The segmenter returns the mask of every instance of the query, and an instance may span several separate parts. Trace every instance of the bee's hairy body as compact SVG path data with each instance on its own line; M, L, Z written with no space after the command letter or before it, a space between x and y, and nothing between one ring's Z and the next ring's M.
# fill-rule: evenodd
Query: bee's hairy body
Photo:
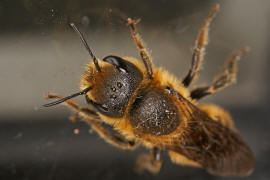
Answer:
M161 68L158 68L154 70L153 80L148 80L145 76L143 65L136 59L128 57L122 58L135 65L139 76L136 80L130 82L135 84L130 88L134 91L128 94L124 86L131 86L124 82L126 78L123 77L123 73L118 71L111 64L101 64L102 69L107 69L103 72L109 77L114 76L114 80L108 79L109 83L104 82L100 83L102 81L106 81L102 74L96 71L92 63L88 65L84 74L81 80L81 90L92 85L92 83L97 85L87 95L96 101L101 103L112 100L124 102L120 99L128 100L122 104L121 109L117 107L121 104L119 102L116 107L108 107L108 109L118 109L117 117L113 114L110 115L106 114L100 114L103 118L105 122L115 126L115 129L119 130L120 132L133 138L147 136L155 136L169 135L173 133L181 133L183 126L188 123L186 118L181 118L179 111L183 111L179 107L177 99L166 91L164 87L170 86L175 89L173 86L174 83L179 89L179 93L182 93L187 98L188 92L174 76ZM113 98L111 92L116 92L117 96ZM93 81L93 79L88 77L96 77L96 81ZM121 86L117 86L117 84L121 84ZM111 75L106 73L111 72ZM123 96L120 94L126 94ZM107 92L109 89L110 93Z
M104 74L95 70L93 62L86 67L87 68L81 79L81 90L94 84L93 90L87 93L89 97L100 103L115 101L119 102L106 107L109 109L118 109L120 112L115 112L118 116L114 114L98 113L103 121L111 125L126 138L141 143L150 149L155 147L167 149L169 146L172 151L170 153L180 152L186 156L180 158L185 160L183 164L191 164L197 167L206 167L210 166L205 159L216 158L206 154L209 148L219 149L219 144L210 141L206 136L217 136L220 141L224 138L229 139L236 135L240 140L236 139L236 141L246 148L249 155L249 149L234 132L236 131L230 115L224 110L215 105L205 109L203 104L201 105L191 99L189 91L177 79L167 71L161 68L154 68L153 75L153 79L150 80L146 78L145 68L138 60L128 57L124 57L123 60L134 65L135 70L130 74L135 72L137 78L132 78L125 73L117 70L113 65L106 63L101 63L100 66L104 70ZM228 130L233 136L231 137L223 137L222 131L227 134ZM219 117L213 113L208 113L209 108L216 112L220 111ZM176 93L172 94L165 87L173 89ZM184 152L186 147L192 148L188 153ZM235 157L230 154L231 160L228 156L232 163ZM112 97L112 92L116 92L116 97ZM172 142L177 138L177 146ZM203 157L197 154L199 153L206 153ZM134 79L128 82L133 84L127 84L127 79ZM106 82L106 77L113 77L108 79L109 83ZM227 152L220 152L225 156ZM250 169L248 162L246 168ZM120 95L125 93L125 97ZM120 103L122 108L118 108ZM245 166L245 162L240 166ZM205 123L210 125L203 126ZM218 174L216 171L211 173ZM192 116L197 117L199 118L192 118ZM244 173L246 173L246 169L244 169ZM95 77L94 82L92 77ZM224 120L219 122L219 119Z
M233 52L226 62L223 72L214 78L210 85L188 90L189 85L196 79L203 58L205 47L207 43L209 27L212 20L220 8L217 4L206 19L198 34L192 57L192 65L186 77L181 81L162 68L156 68L152 63L152 59L136 29L136 21L129 18L128 23L133 38L138 49L143 63L134 58L126 57L108 56L102 59L96 59L79 30L72 23L71 25L79 34L81 39L94 60L87 65L80 82L81 92L65 97L48 94L47 98L55 98L60 100L44 105L46 108L63 102L81 116L82 120L89 124L97 133L109 143L121 149L134 149L140 144L150 149L152 154L138 156L136 169L139 173L146 169L153 173L159 172L162 163L161 156L161 151L167 150L170 158L176 164L203 168L213 175L226 176L248 176L254 169L254 158L253 153L237 131L230 115L225 109L213 104L199 104L198 101L203 97L214 93L234 83L236 78L237 66L237 60L247 52L247 48ZM84 95L90 107L80 107L70 99L79 95ZM104 127L103 123L113 126L113 132Z

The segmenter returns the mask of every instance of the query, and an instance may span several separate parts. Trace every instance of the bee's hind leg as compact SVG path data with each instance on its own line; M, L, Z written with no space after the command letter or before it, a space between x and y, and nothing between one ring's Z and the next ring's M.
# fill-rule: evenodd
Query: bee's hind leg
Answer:
M232 130L236 131L236 129L232 118L230 114L226 110L219 106L214 104L199 104L197 107L202 111L206 113L210 118L220 123L224 126Z
M199 167L197 168L201 167L201 165L194 161L193 161L178 153L173 151L169 151L168 153L170 158L173 163L178 164L184 166Z
M192 90L190 95L192 99L194 99L198 100L207 95L213 94L214 93L222 89L231 85L236 82L237 66L237 62L240 58L240 57L248 52L248 48L243 48L242 50L234 51L231 55L227 60L225 64L225 66L223 72L216 76L212 82L209 86L202 87L198 87Z

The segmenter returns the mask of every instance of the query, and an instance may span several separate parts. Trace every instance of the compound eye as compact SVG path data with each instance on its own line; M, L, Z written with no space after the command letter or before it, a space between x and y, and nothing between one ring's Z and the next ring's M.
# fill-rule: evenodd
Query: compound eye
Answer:
M168 86L166 86L165 89L169 94L174 94L174 89Z
M115 56L108 56L104 58L103 57L103 61L107 62L113 65L120 71L126 73L128 72L127 69L126 61L123 59L119 57Z

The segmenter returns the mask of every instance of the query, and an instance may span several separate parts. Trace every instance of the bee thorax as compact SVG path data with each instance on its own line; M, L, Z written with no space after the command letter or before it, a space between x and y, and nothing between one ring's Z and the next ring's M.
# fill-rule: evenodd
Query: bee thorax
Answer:
M180 122L177 108L170 99L167 94L157 89L149 91L143 95L139 98L137 98L132 106L130 113L130 117L131 123L134 128L145 133L148 133L156 135L163 135L168 134L175 130Z

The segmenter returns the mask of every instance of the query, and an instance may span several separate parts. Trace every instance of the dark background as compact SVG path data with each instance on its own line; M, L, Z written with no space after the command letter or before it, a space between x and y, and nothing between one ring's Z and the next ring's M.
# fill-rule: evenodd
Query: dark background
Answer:
M78 91L79 80L85 65L89 62L89 57L77 36L66 23L74 21L85 35L96 56L101 58L111 54L121 56L131 56L138 57L136 49L123 19L130 17L135 17L143 19L139 25L139 30L152 53L155 65L163 66L180 78L186 74L190 65L191 52L198 30L209 11L209 7L217 3L221 3L221 10L211 26L210 41L202 70L196 84L209 84L212 79L222 68L223 63L231 51L247 45L251 47L251 51L239 63L238 83L202 101L221 105L230 111L235 119L235 123L254 152L256 159L256 166L252 175L244 179L270 179L270 154L269 71L270 66L268 49L270 37L270 2L266 0L257 1L251 0L227 0L221 2L217 0L187 0L171 1L165 0L141 1L137 0L127 1L86 1L20 0L16 1L0 0L0 103L0 179L82 179L204 179L224 179L220 177L211 176L201 169L180 166L172 164L164 152L164 165L158 175L152 175L147 172L140 176L134 173L133 168L138 153L147 152L143 147L132 152L119 150L106 143L94 133L89 133L89 127L82 123L73 124L67 119L71 113L65 106L57 106L36 111L36 108L48 102L43 97L48 91L68 95ZM82 97L73 99L82 105L87 105ZM73 132L75 127L81 131L77 136Z

